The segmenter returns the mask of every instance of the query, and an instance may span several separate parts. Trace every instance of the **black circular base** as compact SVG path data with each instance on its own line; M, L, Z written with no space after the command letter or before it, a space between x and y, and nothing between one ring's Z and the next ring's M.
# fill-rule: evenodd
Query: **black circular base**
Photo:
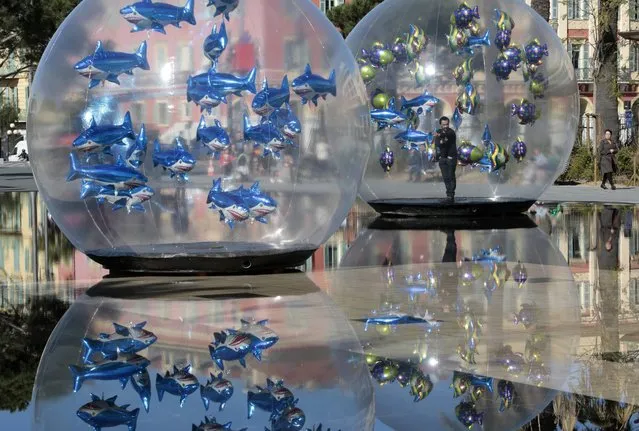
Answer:
M467 231L478 230L498 229L502 230L519 229L528 229L537 227L534 221L526 214L504 214L500 216L483 217L481 216L467 217L402 217L381 215L368 226L368 229L379 230L420 230L424 231L433 230L441 231L456 230L463 230Z
M272 273L286 271L303 265L317 249L306 249L282 250L263 248L257 250L257 246L247 253L232 253L213 248L214 244L203 243L201 244L189 244L190 253L175 253L175 249L183 249L185 245L177 244L169 244L158 246L138 248L134 251L130 250L118 249L87 251L88 257L100 264L109 271L111 276L165 274L188 274L217 275L226 274L231 275Z
M441 217L458 216L462 217L473 216L490 216L522 213L528 210L535 202L534 200L512 199L505 201L495 201L485 198L468 198L460 197L451 202L444 198L422 199L390 199L370 201L368 203L374 210L383 215L410 217Z

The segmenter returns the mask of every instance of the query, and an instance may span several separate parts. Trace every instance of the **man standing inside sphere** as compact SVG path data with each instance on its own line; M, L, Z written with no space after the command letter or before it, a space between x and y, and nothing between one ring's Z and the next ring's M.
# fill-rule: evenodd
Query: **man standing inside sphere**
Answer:
M440 127L435 134L435 145L439 158L439 164L446 190L447 201L451 203L454 202L456 183L457 150L456 141L456 132L449 127L450 119L444 116L439 119Z

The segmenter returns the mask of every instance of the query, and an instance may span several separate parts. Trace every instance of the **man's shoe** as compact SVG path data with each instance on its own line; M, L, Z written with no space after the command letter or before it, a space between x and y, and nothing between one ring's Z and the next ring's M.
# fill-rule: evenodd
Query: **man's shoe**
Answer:
M616 190L616 186L614 185L612 185L611 188L612 190Z
M601 184L600 187L605 190L608 188L603 184Z

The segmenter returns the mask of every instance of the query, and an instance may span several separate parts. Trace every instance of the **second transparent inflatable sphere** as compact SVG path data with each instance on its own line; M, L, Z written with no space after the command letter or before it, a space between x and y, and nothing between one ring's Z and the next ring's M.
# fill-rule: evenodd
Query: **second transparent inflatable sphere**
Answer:
M313 3L307 0L235 1L205 0L84 0L63 23L47 48L34 78L28 122L29 152L38 187L56 223L76 247L111 269L240 271L299 265L336 230L354 201L370 149L370 132L365 90L354 59L337 30Z
M348 35L347 44L359 62L361 78L366 82L372 119L375 129L373 149L359 195L381 213L431 213L435 211L460 212L482 212L525 211L561 173L565 167L573 145L579 113L577 85L573 66L564 46L550 25L523 2L503 0L480 0L459 3L443 0L386 0L371 11Z

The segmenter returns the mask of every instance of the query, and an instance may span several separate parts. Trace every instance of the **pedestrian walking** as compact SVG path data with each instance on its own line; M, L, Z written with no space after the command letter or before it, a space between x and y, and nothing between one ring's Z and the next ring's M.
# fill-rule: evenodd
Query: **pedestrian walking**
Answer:
M607 189L606 185L606 181L608 181L612 190L616 189L613 179L613 175L617 172L616 154L619 150L618 146L612 139L612 132L610 129L606 129L604 133L604 139L600 142L598 150L598 161L602 177L602 181L600 187L603 189Z
M445 116L440 118L439 124L441 128L436 131L435 136L435 144L439 157L439 164L446 190L447 201L450 203L454 202L456 186L456 173L457 157L456 134L449 126L449 119Z

